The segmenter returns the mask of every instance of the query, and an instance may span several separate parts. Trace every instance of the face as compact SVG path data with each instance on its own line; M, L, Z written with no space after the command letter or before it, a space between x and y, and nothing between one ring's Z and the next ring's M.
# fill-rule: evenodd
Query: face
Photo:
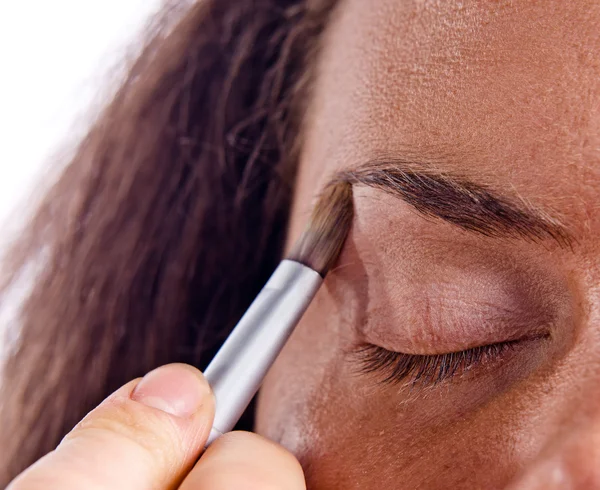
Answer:
M340 170L359 168L370 160L400 162L405 168L468 182L567 230L569 242L544 236L533 239L509 233L484 234L423 213L405 199L366 185L354 186L355 221L338 262L266 380L258 403L257 430L289 448L302 462L310 489L451 488L501 488L517 482L524 488L600 488L600 213L600 7L594 2L455 2L451 1L343 0L325 36L310 113L291 224L290 245L302 232L318 191Z

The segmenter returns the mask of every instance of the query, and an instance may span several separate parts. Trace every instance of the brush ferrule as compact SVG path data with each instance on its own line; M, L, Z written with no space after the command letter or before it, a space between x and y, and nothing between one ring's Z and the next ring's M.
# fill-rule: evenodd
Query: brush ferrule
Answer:
M221 434L232 430L262 383L263 379L318 290L323 280L319 273L304 265L290 260L283 260L225 342L205 371L205 375L212 388L216 398L216 412L212 431L207 446Z

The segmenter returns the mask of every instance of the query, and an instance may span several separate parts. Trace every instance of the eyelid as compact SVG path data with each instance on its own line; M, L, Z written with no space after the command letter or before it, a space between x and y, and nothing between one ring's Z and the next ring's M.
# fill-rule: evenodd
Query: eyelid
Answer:
M387 350L375 345L363 344L354 350L352 354L359 364L359 371L364 374L374 374L379 376L379 381L384 384L398 384L406 381L409 385L435 385L464 374L469 371L485 365L492 366L531 341L542 340L548 336L539 336L535 337L480 346L456 352L432 355L419 355L396 352Z
M378 345L389 350L414 354L430 355L463 350L479 346L550 333L571 316L571 303L566 294L557 294L551 282L510 268L507 264L503 270L501 265L492 268L468 263L463 266L456 266L453 260L451 267L444 262L439 266L434 262L422 267L415 267L413 263L396 271L386 271L383 276L368 282L371 287L364 321L356 324L359 335L365 342Z
M460 298L456 300L445 293L438 293L433 297L425 294L414 297L405 297L391 312L382 314L385 322L373 315L367 325L361 325L361 336L366 342L380 346L388 350L418 355L435 355L463 351L481 346L513 341L548 334L554 321L550 309L540 312L523 307L514 309L479 299L474 294L472 302L468 302Z

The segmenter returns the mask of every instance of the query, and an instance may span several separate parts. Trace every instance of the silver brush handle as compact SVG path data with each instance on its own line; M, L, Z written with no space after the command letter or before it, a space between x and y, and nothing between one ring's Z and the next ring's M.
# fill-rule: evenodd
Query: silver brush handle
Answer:
M273 363L318 290L323 280L319 273L306 266L290 260L283 260L227 339L206 369L204 374L212 388L216 398L216 412L213 426L206 447L222 434L231 431L258 390L268 370Z

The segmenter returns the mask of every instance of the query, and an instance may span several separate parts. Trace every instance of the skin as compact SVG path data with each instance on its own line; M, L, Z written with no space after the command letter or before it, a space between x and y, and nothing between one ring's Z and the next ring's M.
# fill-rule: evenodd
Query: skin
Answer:
M425 219L401 200L368 187L354 189L355 221L337 265L268 376L260 396L256 430L286 447L302 462L309 489L450 488L600 488L600 214L596 212L600 196L600 8L596 2L528 1L456 2L377 0L344 0L324 37L314 95L305 131L305 143L290 231L290 244L301 234L316 194L335 173L383 156L408 159L483 185L515 202L523 201L565 225L574 239L571 248L547 241L481 237L437 219ZM439 384L380 384L381 375L361 373L359 360L347 353L363 342L410 354L439 354L512 339L522 339L508 357L484 363ZM546 332L545 338L530 338L533 330Z
M532 1L454 2L379 0L343 0L326 35L305 136L305 143L290 231L290 245L298 237L307 220L315 193L337 172L383 156L392 156L475 181L514 202L523 202L566 225L573 240L570 248L548 241L484 237L421 215L401 200L368 187L354 189L355 221L338 263L267 378L258 401L257 430L281 446L258 435L237 432L220 437L197 462L212 423L215 403L205 380L195 368L178 365L165 366L121 388L87 416L56 449L17 478L9 490L64 489L296 489L326 489L435 488L600 489L600 218L595 211L600 200L600 7L591 2ZM487 360L438 383L381 383L381 373L364 373L353 349L365 343L408 354L427 355L441 354L508 340L518 340L508 354Z

